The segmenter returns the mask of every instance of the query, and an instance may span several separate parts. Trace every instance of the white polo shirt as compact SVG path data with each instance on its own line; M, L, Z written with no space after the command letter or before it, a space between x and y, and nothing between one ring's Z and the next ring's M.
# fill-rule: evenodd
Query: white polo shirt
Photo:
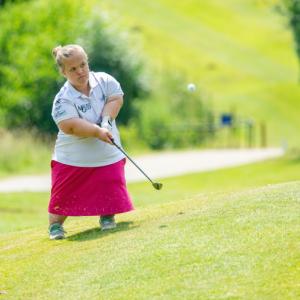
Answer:
M72 118L82 118L90 122L99 124L101 120L101 113L108 97L115 95L124 95L124 94L118 81L108 74L103 72L95 73L90 71L89 76L90 94L87 96L78 91L67 81L56 96L53 103L52 112L52 117L56 124L64 120ZM59 162L69 165L83 167L92 167L108 165L119 161L125 157L123 153L114 146L92 137L85 138L67 134L59 130L56 141L52 159ZM112 132L115 142L120 145L120 139L118 130L115 121L113 121L112 128Z

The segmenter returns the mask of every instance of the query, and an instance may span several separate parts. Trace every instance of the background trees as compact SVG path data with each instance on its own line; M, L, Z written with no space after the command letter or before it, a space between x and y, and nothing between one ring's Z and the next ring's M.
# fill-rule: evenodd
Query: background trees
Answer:
M98 71L105 71L110 73L122 82L122 86L126 96L132 101L127 101L118 120L125 125L134 113L133 104L135 99L146 93L146 86L142 78L143 67L138 57L130 54L130 49L123 39L122 43L117 32L110 33L100 14L92 13L90 5L77 0L71 0L51 1L39 0L20 3L8 6L0 14L1 29L0 34L0 106L1 126L9 128L37 128L39 132L50 133L56 131L56 127L51 119L50 114L53 98L65 80L57 71L51 53L52 48L59 44L80 43L87 48L90 57L91 69Z

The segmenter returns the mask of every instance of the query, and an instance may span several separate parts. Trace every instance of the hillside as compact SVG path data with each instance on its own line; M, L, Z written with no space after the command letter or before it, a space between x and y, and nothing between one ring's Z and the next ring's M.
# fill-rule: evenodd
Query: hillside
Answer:
M252 119L258 124L264 120L267 124L269 144L279 145L286 141L291 146L300 145L297 134L300 129L300 123L298 115L300 108L300 89L297 82L299 77L298 62L295 54L292 35L287 25L287 20L277 12L275 5L277 1L239 0L218 1L220 0L202 1L193 0L176 2L169 0L160 0L149 2L142 2L138 0L116 0L102 3L101 7L108 11L112 22L120 23L123 28L131 32L140 42L140 46L148 59L149 68L153 70L157 81L158 89L163 88L160 84L158 78L164 74L166 70L175 74L180 74L186 78L184 85L188 82L195 82L206 100L216 113L234 111L243 119Z
M299 271L299 198L300 182L292 182L228 193L206 193L179 201L149 205L134 212L119 217L119 227L111 232L101 233L94 218L74 218L66 223L68 239L61 241L48 241L44 226L0 235L0 273L1 277L0 290L6 292L5 299L52 299L56 298L73 299L229 299L295 299L300 296L298 287Z
M1 194L0 211L0 296L4 299L49 299L61 297L65 299L216 299L224 298L237 299L296 299L300 297L298 288L299 268L299 198L300 192L299 171L300 161L299 153L278 159L239 167L163 179L164 188L159 192L151 188L148 182L129 184L128 188L136 206L135 212L117 216L118 228L106 233L100 232L97 217L69 218L66 223L67 239L62 241L49 241L47 234L47 213L48 193L29 193Z

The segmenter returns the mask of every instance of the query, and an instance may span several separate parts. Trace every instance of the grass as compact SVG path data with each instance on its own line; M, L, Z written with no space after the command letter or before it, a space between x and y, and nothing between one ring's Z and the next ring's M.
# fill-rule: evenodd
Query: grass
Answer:
M0 128L0 137L1 141L0 146L0 178L14 174L31 174L44 173L50 170L50 164L51 154L53 150L53 142L49 141L43 141L37 137L35 133L33 132L20 131L10 132Z
M0 209L0 233L16 231L34 227L42 225L47 226L47 221L48 215L47 210L47 206L49 198L49 193L5 193L1 194Z
M6 291L5 299L49 299L60 297L67 299L293 299L299 298L299 229L300 189L299 172L300 164L299 155L295 154L281 159L236 168L164 179L165 188L159 192L152 190L148 183L129 184L129 189L135 201L136 211L118 217L119 227L111 232L101 233L97 225L97 218L71 218L65 223L68 237L65 241L50 242L47 236L46 206L49 194L1 194L0 259L0 290ZM11 220L19 220L19 226L14 227Z
M292 146L299 145L297 135L300 125L296 112L300 109L299 97L300 89L298 84L299 72L292 34L285 17L277 13L273 6L280 1L268 1L236 0L220 1L216 0L199 2L195 0L183 1L159 0L154 2L142 3L137 0L130 0L124 1L116 0L102 3L101 8L110 11L112 22L119 22L122 28L131 32L141 43L140 48L147 58L149 68L155 72L155 77L158 81L156 91L165 87L160 86L160 76L165 76L166 71L181 75L187 81L182 83L195 82L198 87L198 91L206 98L207 104L212 106L217 113L234 110L239 116L245 119L254 119L258 125L261 121L267 122L269 138L269 144L278 145L285 139Z
M173 202L191 198L200 193L227 192L240 191L241 189L252 188L284 182L300 180L299 170L300 168L300 157L298 152L294 152L282 158L243 166L214 171L186 175L167 178L160 180L164 184L164 188L158 192L152 188L148 182L135 183L129 184L129 190L135 203L135 206L142 209L155 204ZM1 215L0 222L0 233L20 230L43 225L47 227L47 206L49 198L49 193L1 193L0 211Z
M299 273L299 200L300 182L272 185L271 186L226 194L203 195L180 201L154 205L126 216L119 217L120 227L110 233L101 233L92 219L84 221L71 220L66 227L68 231L68 239L61 242L52 242L48 240L43 229L39 228L3 235L0 243L1 273L1 288L7 292L6 299L46 299L60 297L68 299L175 299L296 299L299 295L298 277Z

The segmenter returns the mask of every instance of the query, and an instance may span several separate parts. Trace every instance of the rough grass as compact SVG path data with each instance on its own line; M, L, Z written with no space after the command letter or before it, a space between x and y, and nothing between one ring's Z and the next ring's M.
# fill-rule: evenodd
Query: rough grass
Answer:
M33 174L46 172L50 170L50 164L51 154L53 150L53 141L42 141L34 132L22 131L9 132L0 128L0 137L1 141L0 146L0 177L7 176L13 174Z
M130 184L129 189L135 201L136 210L130 214L118 215L118 228L104 234L99 230L97 218L70 218L66 223L67 239L63 241L48 241L46 208L48 200L48 193L28 194L1 194L0 213L0 291L5 291L4 299L49 299L61 297L65 299L270 299L299 299L299 235L300 187L299 176L300 158L297 154L281 159L235 168L171 178L163 180L165 187L160 192L154 191L148 183Z

